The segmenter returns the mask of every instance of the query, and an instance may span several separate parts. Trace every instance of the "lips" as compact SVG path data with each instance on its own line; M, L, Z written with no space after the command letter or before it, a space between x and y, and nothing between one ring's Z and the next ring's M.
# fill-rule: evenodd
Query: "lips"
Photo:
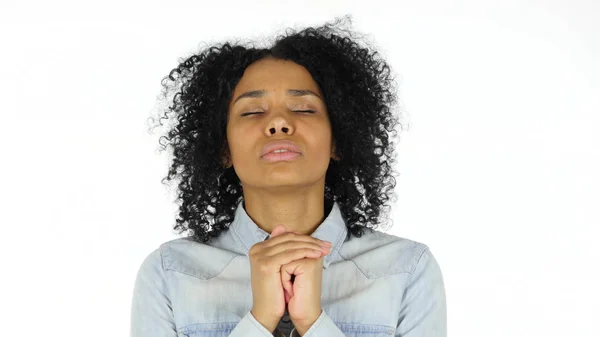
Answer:
M294 152L288 151L287 151L279 153L277 152L272 152L268 153L261 157L261 159L270 162L291 161L295 160L297 157L301 156L301 154Z
M302 154L302 152L298 146L293 142L288 140L276 140L278 141L273 141L269 143L264 146L261 153L261 157L276 150L285 150L297 153Z

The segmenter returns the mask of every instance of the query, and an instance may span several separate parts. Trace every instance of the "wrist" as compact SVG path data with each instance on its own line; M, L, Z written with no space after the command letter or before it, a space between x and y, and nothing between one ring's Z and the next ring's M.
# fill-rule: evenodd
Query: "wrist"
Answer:
M310 328L315 323L322 313L322 309L318 314L314 315L313 316L312 318L300 321L293 321L295 329L296 329L297 336L304 336L306 333Z
M270 318L254 311L254 310L249 311L254 318L254 319L260 323L260 324L273 334L276 329L280 319L274 318Z

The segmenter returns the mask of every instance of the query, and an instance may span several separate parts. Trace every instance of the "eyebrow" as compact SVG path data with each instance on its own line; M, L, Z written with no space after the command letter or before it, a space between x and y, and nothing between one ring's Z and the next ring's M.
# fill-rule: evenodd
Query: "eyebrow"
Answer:
M255 90L253 91L245 92L237 97L232 104L235 104L239 100L243 98L258 98L262 97L266 95L266 90ZM322 100L320 96L314 92L310 90L304 89L288 89L287 92L288 95L297 97L310 95L317 97Z

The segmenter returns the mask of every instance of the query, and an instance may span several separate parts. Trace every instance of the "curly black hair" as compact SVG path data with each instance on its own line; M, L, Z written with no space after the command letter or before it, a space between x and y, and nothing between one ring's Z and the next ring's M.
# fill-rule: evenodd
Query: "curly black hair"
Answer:
M188 237L198 242L206 243L228 228L234 217L236 206L243 197L241 183L233 167L225 168L222 159L228 152L226 133L228 106L235 87L250 64L267 57L292 61L306 68L322 91L329 114L339 160L331 160L326 173L325 191L325 203L330 206L336 200L349 228L345 242L352 236L361 237L366 229L374 230L384 207L388 211L390 196L395 202L394 139L397 135L398 116L394 114L396 103L395 85L390 68L377 51L359 45L355 36L349 29L335 28L344 20L351 22L351 17L347 15L323 26L305 28L297 32L289 27L269 48L257 48L237 43L224 42L208 47L182 61L162 79L162 99L173 105L160 109L158 119L170 121L166 134L158 139L163 151L169 145L172 149L172 161L167 175L161 182L177 179L179 212L173 229L181 233L188 230Z

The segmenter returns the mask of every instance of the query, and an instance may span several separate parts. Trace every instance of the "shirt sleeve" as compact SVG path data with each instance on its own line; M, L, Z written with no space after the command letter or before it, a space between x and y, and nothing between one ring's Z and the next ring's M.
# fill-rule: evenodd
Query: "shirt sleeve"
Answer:
M164 270L162 264L162 260L160 247L147 256L142 263L137 274L134 286L131 314L131 324L130 337L177 337L170 300L167 293Z
M250 310L235 327L227 337L272 337L274 336L279 337L283 335L281 331L276 328L272 333L267 329L252 315Z
M345 337L344 333L340 329L326 313L325 310L322 310L321 314L315 322L306 332L303 336L300 336L295 328L291 330L290 337L319 337L323 336L332 337Z
M131 324L130 337L176 337L177 333L170 299L167 288L160 247L147 256L142 263L137 274L134 286L131 314ZM278 329L272 333L265 328L249 311L230 333L228 337L279 337L281 333Z
M428 247L425 247L418 261L416 268L409 278L402 300L398 323L395 337L447 337L447 321L445 287L441 271L438 263L430 251Z

